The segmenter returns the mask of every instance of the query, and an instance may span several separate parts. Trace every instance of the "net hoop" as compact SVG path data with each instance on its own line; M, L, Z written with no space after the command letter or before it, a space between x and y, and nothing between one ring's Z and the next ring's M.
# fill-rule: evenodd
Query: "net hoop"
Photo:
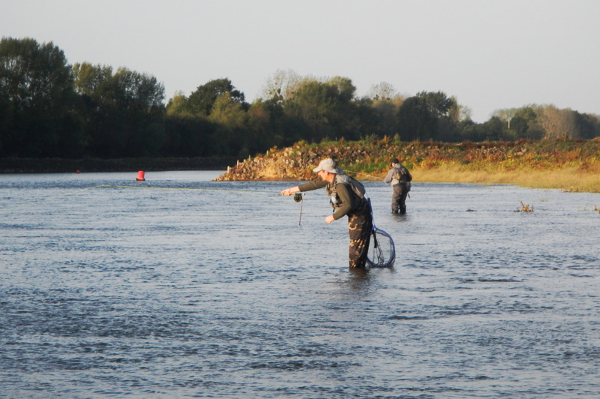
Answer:
M374 226L373 225L372 234L372 238L373 242L369 245L369 252L367 256L367 263L370 267L383 268L388 268L393 267L395 260L395 245L391 236L386 232Z

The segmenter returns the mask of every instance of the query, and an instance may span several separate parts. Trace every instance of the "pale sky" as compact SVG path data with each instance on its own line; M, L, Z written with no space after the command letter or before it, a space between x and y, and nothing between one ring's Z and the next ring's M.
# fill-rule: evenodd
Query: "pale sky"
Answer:
M156 77L165 87L166 101L179 91L187 95L210 80L226 78L252 102L261 94L266 82L279 70L291 70L302 76L325 78L339 76L351 79L359 97L366 95L372 86L384 82L391 84L400 95L411 96L421 91L442 91L471 109L474 122L486 122L495 110L534 104L551 104L585 113L600 114L600 0L282 0L95 0L0 0L0 37L31 38L41 43L52 42L63 50L70 64L85 62L126 68Z

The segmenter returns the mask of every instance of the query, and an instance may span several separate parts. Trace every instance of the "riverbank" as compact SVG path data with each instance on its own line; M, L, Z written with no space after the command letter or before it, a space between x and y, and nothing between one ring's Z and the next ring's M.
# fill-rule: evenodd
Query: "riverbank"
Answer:
M215 181L248 181L259 180L282 181L303 181L316 178L312 170L323 158L333 157L346 172L360 180L381 181L388 171L390 158L398 157L404 165L410 169L415 182L436 183L512 184L534 188L557 189L572 192L600 193L600 139L588 140L556 140L476 143L396 142L384 139L352 142L326 142L315 144L300 142L291 147L281 149L273 148L262 154L240 161L230 157L186 158L85 159L79 160L0 158L0 173L61 173L159 171L198 170L228 170Z
M332 142L316 144L298 143L291 147L279 150L274 148L261 155L228 167L227 172L214 180L221 181L244 180L309 180L315 178L312 170L322 159L330 157L336 159L340 167L360 180L382 180L389 168L389 160L397 156L404 165L410 169L415 182L501 184L514 184L526 187L556 189L573 192L585 192L600 193L600 140L558 140L470 143L436 143L432 142L392 143L385 139L377 141L343 142Z
M422 169L415 171L415 180L420 182L435 183L465 183L488 184L512 184L524 187L544 189L559 189L566 192L579 192L600 193L600 168L596 168L595 172L589 171L583 172L577 168L565 168L551 171L547 170L513 171L500 171L490 172L482 171L472 172L449 168L445 169L439 168L426 170Z

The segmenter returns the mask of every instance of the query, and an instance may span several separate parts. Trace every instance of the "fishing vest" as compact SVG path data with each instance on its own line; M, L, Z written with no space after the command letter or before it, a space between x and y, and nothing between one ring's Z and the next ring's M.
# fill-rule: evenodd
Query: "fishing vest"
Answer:
M336 189L337 185L342 184L346 185L350 189L352 200L352 209L353 211L361 208L366 202L365 195L366 191L362 183L345 174L337 174L333 185L328 184L326 187L327 193L330 198L330 202L334 208L338 208L343 205L337 193Z
M410 182L412 181L412 177L409 171L405 167L401 165L400 168L394 168L394 174L393 178L397 180L401 183L405 183Z

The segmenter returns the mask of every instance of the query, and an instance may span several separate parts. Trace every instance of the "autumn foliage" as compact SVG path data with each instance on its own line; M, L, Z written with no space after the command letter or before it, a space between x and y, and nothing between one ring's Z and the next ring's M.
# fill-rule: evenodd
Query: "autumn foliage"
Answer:
M567 139L532 141L528 140L519 140L515 142L450 143L432 142L419 142L399 143L385 138L381 140L367 140L352 142L325 142L318 144L298 143L291 147L279 150L274 147L266 153L239 163L217 180L305 180L315 178L311 171L322 159L330 157L336 160L343 169L363 180L379 180L388 171L390 159L397 157L412 172L415 182L463 182L521 184L534 187L557 188L572 191L600 192L600 140L571 140Z

